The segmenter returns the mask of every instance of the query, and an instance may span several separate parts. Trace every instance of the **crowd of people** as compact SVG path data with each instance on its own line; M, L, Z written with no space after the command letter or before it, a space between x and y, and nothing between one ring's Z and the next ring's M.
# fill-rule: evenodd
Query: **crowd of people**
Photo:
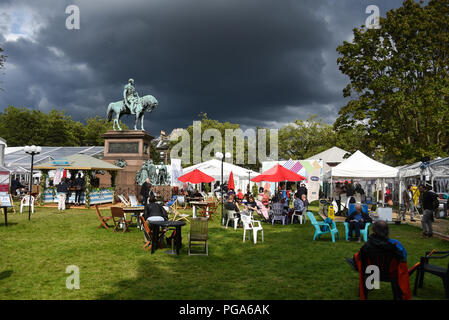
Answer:
M302 184L295 193L287 189L283 189L280 185L277 191L272 195L270 190L260 187L257 196L250 192L249 187L244 195L241 189L239 189L235 192L231 188L225 195L224 209L234 212L235 216L240 217L241 213L249 214L253 215L258 214L264 222L272 222L275 212L282 214L287 221L291 221L294 212L297 211L304 215L309 204L307 198L307 189L304 184Z

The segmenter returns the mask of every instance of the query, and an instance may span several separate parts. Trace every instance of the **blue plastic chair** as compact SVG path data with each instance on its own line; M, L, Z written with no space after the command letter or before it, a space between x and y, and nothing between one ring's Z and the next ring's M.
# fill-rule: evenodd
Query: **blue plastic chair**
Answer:
M332 238L332 242L335 242L335 234L337 235L337 239L340 239L338 230L334 221L332 221L332 225L327 224L329 223L321 222L317 222L312 212L307 212L307 215L312 224L315 228L315 233L313 239L314 240L319 239L322 234L325 234L330 233ZM321 227L324 226L328 228L322 228L324 229L323 231Z
M366 223L364 229L360 230L360 233L366 243L369 233L369 229L370 223ZM348 222L344 222L345 228L345 239L348 240L349 238L349 224ZM354 212L355 210L355 204L350 204L348 210L348 216ZM363 204L362 207L362 212L368 214L368 206L365 204Z
M364 242L367 242L368 237L369 233L369 227L371 223L366 223L365 226L365 228L360 230L360 234L363 238ZM348 240L349 238L349 224L348 222L344 222L345 228L345 239ZM352 235L351 236L352 238Z
M355 210L356 204L352 203L350 205L349 203L348 212L348 216L353 213L356 209ZM366 204L362 204L362 212L368 214L368 205Z

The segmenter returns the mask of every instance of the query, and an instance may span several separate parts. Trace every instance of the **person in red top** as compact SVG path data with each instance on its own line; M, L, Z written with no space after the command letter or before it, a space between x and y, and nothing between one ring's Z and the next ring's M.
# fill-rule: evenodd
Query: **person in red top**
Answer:
M240 201L243 200L244 196L241 189L238 189L237 197Z

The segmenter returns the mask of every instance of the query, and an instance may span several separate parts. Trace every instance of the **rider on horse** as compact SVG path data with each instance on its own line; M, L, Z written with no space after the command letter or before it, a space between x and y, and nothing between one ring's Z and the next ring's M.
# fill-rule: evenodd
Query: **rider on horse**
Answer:
M139 97L137 92L134 87L134 81L133 79L129 79L128 84L125 85L123 94L124 98L124 102L125 106L129 108L131 114L136 114L136 110L139 103Z

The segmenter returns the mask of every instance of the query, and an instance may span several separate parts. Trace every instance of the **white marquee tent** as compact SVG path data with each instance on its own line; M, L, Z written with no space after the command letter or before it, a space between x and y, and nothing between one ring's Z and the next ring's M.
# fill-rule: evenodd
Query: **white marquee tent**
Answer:
M331 169L331 179L347 178L371 180L382 179L382 190L384 190L385 183L385 179L393 179L397 177L399 171L398 169L381 163L370 158L358 150L343 162ZM384 203L384 196L382 199L382 203Z
M361 152L357 151L344 161L335 167L331 168L331 174L332 178L351 178L366 179L389 178L396 178L398 175L398 169L381 163L374 160L370 158Z
M251 188L254 183L248 180L260 174L259 173L224 161L223 164L223 180L227 181L232 170L234 178L234 182L236 189L242 189L243 192L247 192L246 191L247 186L249 182ZM185 174L196 169L198 169L208 175L216 179L216 181L221 181L221 168L222 162L216 159L212 159L186 168L183 168L182 173Z

